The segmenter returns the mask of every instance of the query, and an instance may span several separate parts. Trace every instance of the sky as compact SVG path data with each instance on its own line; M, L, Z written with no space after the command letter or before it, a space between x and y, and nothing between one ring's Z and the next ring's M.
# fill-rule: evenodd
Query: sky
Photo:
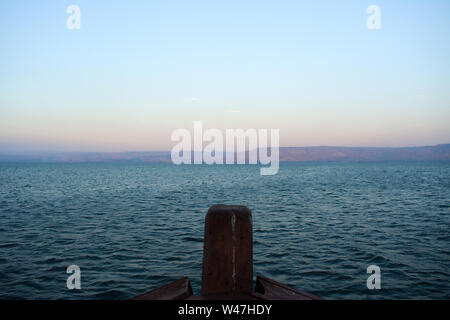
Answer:
M450 143L450 0L380 0L256 1L248 0L207 1L193 0L129 1L70 0L12 1L0 0L0 152L55 151L128 151L169 150L176 144L169 139L174 129L185 128L192 131L194 121L201 120L204 128L280 129L280 146L411 146ZM370 16L366 11L371 4L381 9L380 29L368 29L366 22ZM70 15L66 11L71 4L80 7L80 29L69 29L66 23Z

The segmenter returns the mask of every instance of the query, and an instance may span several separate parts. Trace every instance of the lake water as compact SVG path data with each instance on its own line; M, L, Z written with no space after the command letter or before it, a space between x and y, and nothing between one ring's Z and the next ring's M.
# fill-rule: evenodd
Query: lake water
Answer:
M188 276L196 294L200 294L202 262L204 215L212 204L239 204L248 206L253 212L254 246L254 273L267 276L290 286L330 299L450 299L450 163L406 163L282 163L278 174L274 176L259 176L259 166L243 165L205 165L177 166L169 164L0 164L0 299L126 299L181 277ZM76 263L81 269L81 290L68 290L66 286L66 267ZM368 265L378 265L381 269L381 290L367 290Z

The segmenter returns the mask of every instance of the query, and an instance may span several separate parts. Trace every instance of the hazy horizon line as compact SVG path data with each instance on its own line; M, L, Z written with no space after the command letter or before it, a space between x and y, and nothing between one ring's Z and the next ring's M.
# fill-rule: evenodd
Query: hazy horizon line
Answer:
M67 153L65 154L74 153L107 153L111 154L116 153L131 153L162 152L171 152L171 149L158 149L140 150L118 151L85 151L81 150L75 151L43 150L6 151L0 150L0 154L50 154ZM441 143L430 145L399 146L391 147L393 146L368 146L364 145L360 146L353 146L331 145L318 145L296 146L280 146L279 149L286 148L344 148L353 149L357 148L372 149L396 149L419 148L436 147L441 146L450 145L450 142L446 143ZM192 150L191 148L190 152L203 152L203 150ZM236 153L236 150L232 151ZM261 148L256 148L257 150ZM249 149L244 150L248 151Z

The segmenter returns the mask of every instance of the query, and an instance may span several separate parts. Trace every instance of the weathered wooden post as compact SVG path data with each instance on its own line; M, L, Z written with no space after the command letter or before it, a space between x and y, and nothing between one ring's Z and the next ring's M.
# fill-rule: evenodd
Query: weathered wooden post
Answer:
M201 296L194 296L189 279L185 278L180 279L133 298L137 300L168 300L191 299L212 299L219 300L223 299L266 300L314 300L320 298L305 292L294 289L268 278L261 276L257 276L255 290L252 290L253 274L253 248L252 215L250 210L244 206L237 206L215 205L208 210L205 219L202 285Z
M205 220L204 247L203 260L202 285L202 297L230 295L233 296L252 293L253 272L253 256L252 217L250 210L244 206L234 206L214 205L208 211Z

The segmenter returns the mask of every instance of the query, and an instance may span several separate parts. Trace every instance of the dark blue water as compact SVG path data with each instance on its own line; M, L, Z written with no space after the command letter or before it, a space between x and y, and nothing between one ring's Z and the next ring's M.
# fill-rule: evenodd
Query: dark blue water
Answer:
M356 163L351 164L315 163L282 164L278 175L272 176L259 176L259 167L246 165L217 166L177 166L169 164L0 164L0 298L59 299L118 299L129 298L186 275L190 278L195 293L200 293L204 218L207 208L214 204L240 204L248 206L253 211L254 233L254 272L326 298L341 299L450 299L450 163ZM66 286L66 267L76 263L81 269L81 290L68 290ZM373 263L381 268L381 290L368 290L366 286L366 268Z

